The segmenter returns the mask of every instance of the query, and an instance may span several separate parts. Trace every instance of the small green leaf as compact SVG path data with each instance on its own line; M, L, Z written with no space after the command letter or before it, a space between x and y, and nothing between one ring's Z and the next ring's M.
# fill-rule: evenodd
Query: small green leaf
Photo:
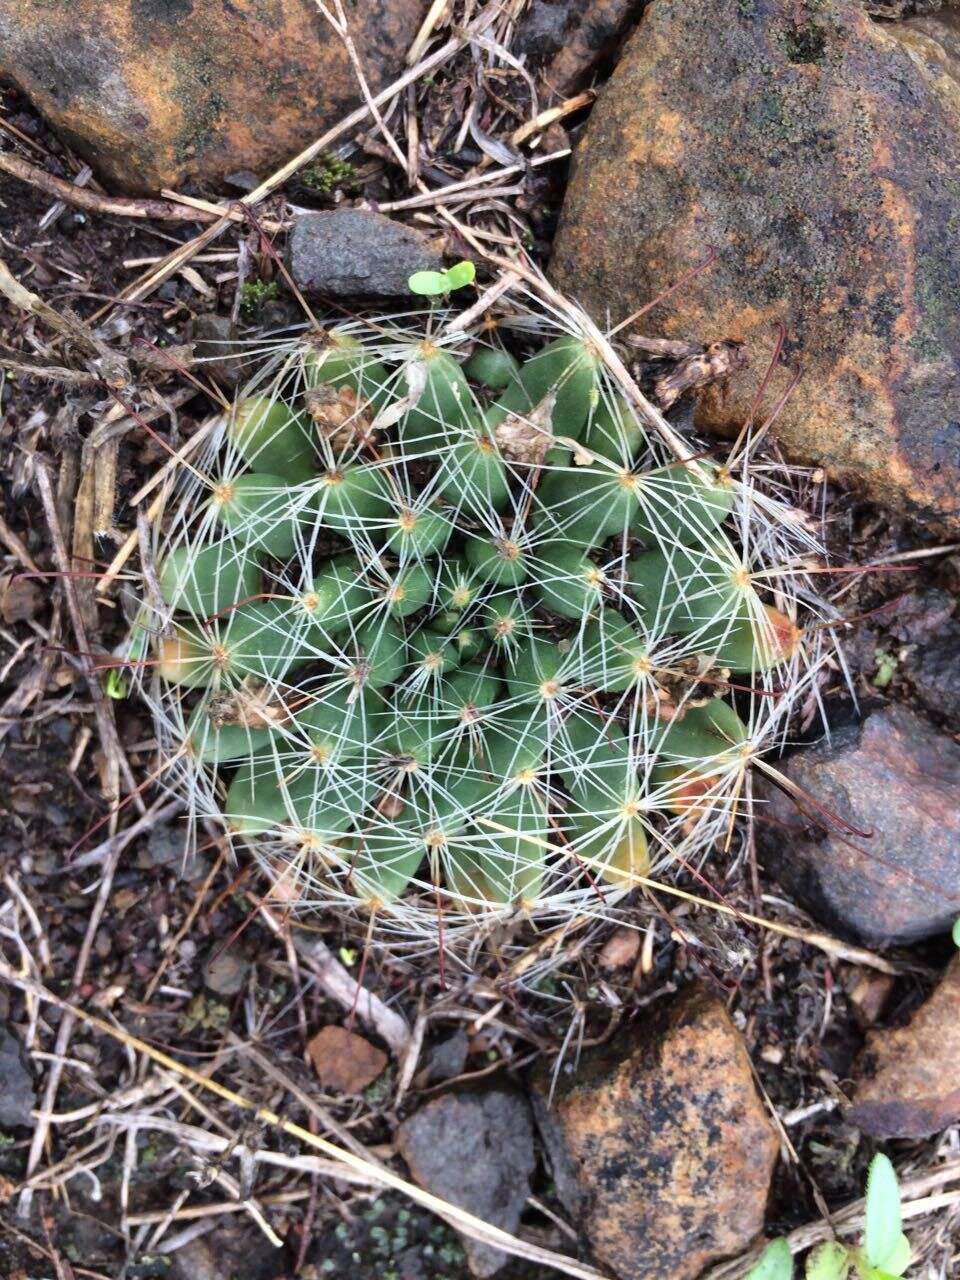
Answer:
M952 937L954 944L958 947L960 947L960 917L954 923L952 931Z
M119 669L113 668L108 673L106 681L105 690L108 697L115 700L121 700L126 698L128 693L128 688L127 683Z
M463 260L448 268L445 273L450 291L458 289L470 284L476 279L476 266L471 260Z
M745 1280L793 1280L793 1265L791 1252L786 1239L778 1239L767 1246L757 1263L746 1276Z
M850 1253L846 1247L838 1242L827 1241L816 1248L808 1257L805 1270L806 1280L846 1280L851 1262Z
M875 654L876 670L873 680L875 687L882 689L887 687L891 682L897 670L898 663L896 657L885 651L878 649Z
M441 296L472 283L476 276L475 264L468 260L462 260L443 272L423 271L413 273L408 279L408 286L411 292L425 296Z
M889 1158L879 1152L871 1163L868 1174L865 1207L864 1249L868 1263L875 1268L886 1268L899 1245L902 1229L899 1188L894 1170Z
M448 272L426 271L420 271L412 274L408 279L408 286L411 292L417 294L425 296L437 296L442 295L449 291Z
M901 1276L910 1264L912 1253L909 1241L902 1231L897 1241L884 1263L885 1272L897 1277Z

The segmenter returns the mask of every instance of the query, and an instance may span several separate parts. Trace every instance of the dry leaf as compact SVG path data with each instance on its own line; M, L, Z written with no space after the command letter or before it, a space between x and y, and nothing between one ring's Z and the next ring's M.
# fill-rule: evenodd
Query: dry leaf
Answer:
M373 1082L383 1071L388 1059L384 1052L360 1036L337 1025L327 1025L308 1042L308 1053L319 1080L324 1088L343 1095L357 1094Z
M640 945L640 937L636 929L620 927L611 936L607 941L599 954L599 963L602 968L608 970L613 970L631 965L635 961Z
M7 625L26 620L34 616L42 602L42 596L36 584L27 578L14 574L5 576L0 581L0 613Z
M537 466L542 465L547 452L556 442L552 432L552 417L557 392L552 391L526 415L510 413L494 430L494 439L504 458Z

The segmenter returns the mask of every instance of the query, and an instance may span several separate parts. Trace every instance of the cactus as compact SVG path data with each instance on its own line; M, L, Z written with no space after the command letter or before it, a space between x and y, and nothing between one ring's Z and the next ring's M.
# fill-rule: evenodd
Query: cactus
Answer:
M597 349L574 332L533 344L521 361L504 345L428 339L382 320L286 340L238 403L176 494L156 550L160 602L146 590L139 608L154 641L143 679L175 777L274 867L284 852L326 899L421 923L439 917L466 928L515 910L554 913L614 902L658 865L701 855L737 814L744 772L776 730L808 676L789 577L778 577L769 562L769 548L797 549L776 522L777 500L756 501L746 470L737 479L708 459L684 463L668 457L608 377Z

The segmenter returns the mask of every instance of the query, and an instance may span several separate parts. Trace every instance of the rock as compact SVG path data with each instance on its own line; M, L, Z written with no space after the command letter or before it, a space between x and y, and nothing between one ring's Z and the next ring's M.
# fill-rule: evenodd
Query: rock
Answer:
M530 1178L535 1168L532 1121L526 1100L518 1093L502 1086L473 1091L444 1094L426 1105L401 1125L397 1134L397 1146L418 1185L510 1233L516 1232L530 1189ZM494 1247L463 1237L471 1274L480 1277L492 1276L507 1260L507 1255Z
M0 1025L0 1127L32 1126L34 1122L31 1112L36 1106L36 1096L21 1042Z
M450 1035L430 1047L426 1055L426 1065L418 1075L417 1082L419 1087L435 1084L452 1078L464 1072L469 1051L469 1036L461 1027Z
M615 970L634 963L639 952L640 944L640 934L637 929L623 926L615 930L607 940L599 954L598 961L601 967L606 970Z
M874 614L891 634L906 644L915 645L925 645L938 636L954 612L957 604L956 596L937 588L920 592L897 596Z
M420 232L372 211L348 208L325 212L301 214L294 218L288 241L288 264L293 279L304 293L321 295L328 298L362 300L409 295L408 277L416 271L443 269L442 252Z
M960 725L960 621L954 617L957 604L957 595L939 588L897 596L873 613L874 620L906 647L898 654L898 664L909 679L916 697L937 720ZM859 637L863 637L865 667L872 669L876 656L876 641L871 644L866 628L859 628Z
M201 1238L189 1240L173 1253L173 1272L174 1280L227 1280L226 1274L223 1268L223 1260L219 1259L215 1251L208 1242Z
M854 967L847 973L844 982L844 989L855 1021L864 1030L874 1024L881 1015L894 986L894 979L891 975L864 968Z
M243 987L245 979L250 967L249 961L233 946L222 947L219 944L204 966L203 973L204 985L211 991L220 996L231 998L239 994Z
M773 428L791 456L819 464L893 508L960 528L960 238L957 234L956 177L960 163L960 62L914 45L897 25L876 25L853 0L750 0L724 7L722 21L713 0L652 0L596 106L575 159L551 268L554 280L602 320L622 318L673 284L717 247L719 259L658 308L661 335L695 340L744 339L752 366L733 381L728 397L704 391L698 403L698 425L732 433L739 427L773 350L777 320L788 326L787 357L803 364L803 378ZM776 374L766 402L771 408L787 383L787 372Z
M340 1026L331 1024L321 1029L308 1043L307 1050L321 1085L326 1089L348 1096L358 1094L380 1076L387 1064L387 1055L364 1038Z
M139 846L137 857L137 866L144 870L149 870L169 867L174 874L188 882L204 878L208 869L208 860L193 847L186 828L175 823L164 824L153 827L146 841Z
M823 924L875 946L909 943L947 931L960 911L960 746L910 709L893 705L870 713L862 723L837 730L832 740L793 754L781 768L786 778L816 803L801 801L803 813L785 793L758 779L758 833L766 864L783 886ZM873 831L871 837L828 833L819 823L818 806L860 831Z
M232 390L238 386L244 371L245 364L249 359L249 346L238 340L236 331L229 317L215 313L206 313L197 317L193 324L192 333L195 359L201 363L197 371L201 376L209 375L222 386Z
M639 7L636 0L593 0L585 6L581 0L529 0L518 24L512 47L514 54L525 57L526 65L536 73L548 93L557 99L566 98L589 84L596 74L607 66L638 17Z
M35 583L19 574L4 574L0 579L0 616L8 626L32 618L42 606L43 596Z
M908 655L905 667L918 697L930 712L954 725L960 726L960 623L951 620L940 631L936 638L927 646Z
M550 1072L534 1077L535 1111L548 1149L559 1197L579 1222L598 1260L626 1280L642 1275L649 1280L691 1280L714 1260L741 1252L762 1229L769 1187L779 1143L755 1088L745 1047L723 1004L700 986L691 986L670 1003L648 1010L625 1038L583 1055L576 1076L562 1080L549 1108Z
M182 862L186 855L187 841L187 833L184 828L173 824L162 823L152 828L145 845L141 847L138 857L138 864L144 869L163 866L176 862Z
M345 46L313 0L237 0L200 3L195 0L0 0L0 76L13 80L72 148L85 157L109 186L142 193L191 183L220 184L226 175L248 168L264 177L363 101ZM373 92L395 78L426 9L425 0L354 0L348 7L350 29Z
M960 1119L960 1080L956 1069L960 1058L960 955L955 956L935 991L902 1028L871 1031L857 1067L858 1082L853 1106L847 1111L847 1119L870 1135L881 1139L896 1138L920 1139L940 1131Z

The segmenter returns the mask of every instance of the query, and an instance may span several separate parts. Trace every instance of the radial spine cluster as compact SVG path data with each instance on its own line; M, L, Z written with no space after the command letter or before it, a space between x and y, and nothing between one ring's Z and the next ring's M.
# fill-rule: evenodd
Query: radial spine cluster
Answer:
M174 495L136 625L150 637L144 689L158 713L168 772L271 865L293 862L316 895L400 916L420 910L468 921L483 913L599 905L634 885L656 864L700 851L730 824L746 771L774 720L775 689L793 680L802 651L792 601L771 594L753 551L750 485L702 456L686 463L667 458L605 372L598 351L579 335L524 339L522 364L495 336L482 343L421 338L398 325L358 323L288 341L240 398Z

